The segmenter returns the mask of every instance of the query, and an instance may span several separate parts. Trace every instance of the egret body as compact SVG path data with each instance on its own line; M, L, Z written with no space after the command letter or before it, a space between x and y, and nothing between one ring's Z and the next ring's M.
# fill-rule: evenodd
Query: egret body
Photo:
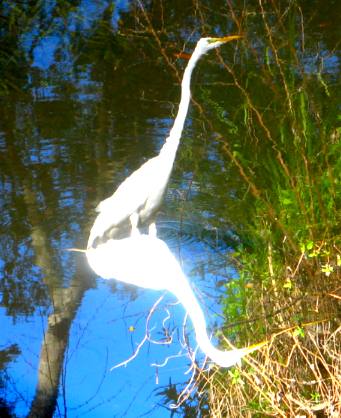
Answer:
M242 38L238 35L219 38L200 38L184 72L181 87L181 98L177 115L169 135L160 151L159 155L149 160L127 178L117 189L112 196L102 201L96 209L98 213L97 217L90 232L87 248L96 247L99 238L117 237L124 226L128 226L135 230L140 223L144 223L151 219L161 204L164 193L167 186L184 125L190 101L190 84L192 72L200 57L212 49L232 40Z

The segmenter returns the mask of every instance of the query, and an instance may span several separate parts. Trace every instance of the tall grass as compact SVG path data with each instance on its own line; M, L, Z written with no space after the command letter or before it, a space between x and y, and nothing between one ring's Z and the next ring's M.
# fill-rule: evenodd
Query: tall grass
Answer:
M221 57L221 63L228 79L233 80L232 95L230 84L225 102L234 104L228 109L229 117L224 120L221 102L212 96L207 99L219 130L218 140L224 157L230 166L228 176L238 176L240 187L228 203L224 214L234 227L240 243L228 256L228 263L233 264L239 273L237 278L228 277L223 305L226 322L223 332L237 336L235 342L241 345L266 339L269 344L243 367L226 371L215 369L208 372L198 371L200 391L208 394L211 417L266 416L326 416L335 417L341 415L341 337L340 316L341 260L340 223L341 195L340 178L341 168L340 115L337 110L337 92L333 71L322 70L328 66L325 50L313 39L309 39L302 11L297 2L285 2L285 8L260 1L258 5L246 6L242 13L230 4L230 11L241 31L245 33L244 49L233 66ZM222 346L228 346L221 337Z

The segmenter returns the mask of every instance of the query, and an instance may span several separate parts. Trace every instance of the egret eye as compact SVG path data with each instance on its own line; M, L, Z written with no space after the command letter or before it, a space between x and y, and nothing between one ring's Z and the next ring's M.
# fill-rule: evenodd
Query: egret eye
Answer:
M219 38L209 38L208 41L209 44L215 43L219 41Z

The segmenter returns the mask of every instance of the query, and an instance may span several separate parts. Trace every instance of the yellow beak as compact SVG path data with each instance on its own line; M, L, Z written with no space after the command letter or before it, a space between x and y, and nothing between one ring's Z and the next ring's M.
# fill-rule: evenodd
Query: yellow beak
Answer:
M230 41L239 39L243 37L242 35L229 35L231 36L227 36L219 38L211 38L210 42L219 42L223 43L230 42Z
M249 354L255 351L256 351L265 345L268 344L268 341L264 341L259 343L251 345L252 346L242 348L242 350L246 353L244 354Z

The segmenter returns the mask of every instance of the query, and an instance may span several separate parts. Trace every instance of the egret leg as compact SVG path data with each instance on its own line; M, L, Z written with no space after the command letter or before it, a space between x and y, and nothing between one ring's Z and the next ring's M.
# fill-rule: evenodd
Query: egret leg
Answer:
M149 227L149 235L153 237L157 237L157 231L155 222L154 222L150 224Z
M134 236L139 235L138 224L139 218L137 213L136 212L132 214L129 219L130 219L132 229L131 230L131 236Z

